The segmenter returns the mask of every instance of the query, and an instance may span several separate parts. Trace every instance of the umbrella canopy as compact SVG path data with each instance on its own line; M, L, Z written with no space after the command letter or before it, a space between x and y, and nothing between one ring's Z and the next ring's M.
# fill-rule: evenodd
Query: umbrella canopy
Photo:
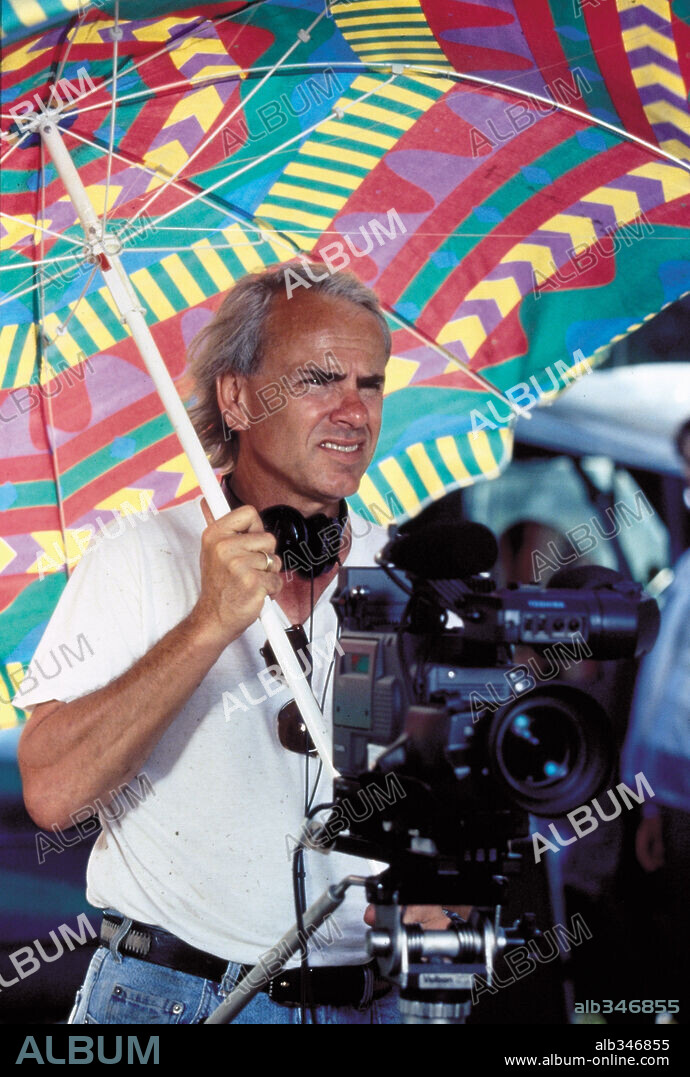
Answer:
M690 193L689 16L661 0L577 5L499 0L490 4L365 0L337 3L206 3L183 9L167 3L104 2L81 7L76 0L10 0L4 31L1 159L4 173L0 409L3 464L0 596L6 685L26 666L73 563L112 510L136 515L195 495L197 482L84 237L81 223L33 121L48 109L108 235L102 244L119 255L173 378L183 379L186 347L238 276L304 253L333 274L346 267L376 289L394 332L380 444L353 506L376 517L414 509L450 488L497 474L510 458L513 413L552 396L606 354L607 346L687 290L690 267L688 197ZM305 267L286 273L287 292L312 286ZM0 702L0 722L15 722L16 710Z

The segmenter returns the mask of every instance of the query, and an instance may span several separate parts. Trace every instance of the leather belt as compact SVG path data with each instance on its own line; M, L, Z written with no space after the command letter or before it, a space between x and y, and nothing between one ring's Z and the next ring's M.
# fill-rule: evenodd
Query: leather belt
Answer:
M143 923L134 921L121 939L117 948L120 953L153 963L187 974L220 983L226 971L228 962L213 955L191 946L170 933ZM100 932L100 941L108 946L123 922L123 918L104 914Z
M194 947L160 928L134 921L120 940L117 949L123 954L217 983L222 981L229 962ZM307 996L314 1005L349 1005L363 1008L389 992L392 986L386 981L377 978L375 961L365 965L309 968ZM274 1001L284 1005L299 1005L301 1001L301 968L285 969L260 989ZM100 934L101 943L108 946L123 924L123 918L104 914ZM238 983L251 975L254 966L241 965Z

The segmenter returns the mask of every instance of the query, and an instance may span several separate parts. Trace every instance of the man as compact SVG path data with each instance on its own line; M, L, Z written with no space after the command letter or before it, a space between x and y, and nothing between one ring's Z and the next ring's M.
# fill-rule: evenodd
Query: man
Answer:
M690 610L690 549L682 555L675 568L673 583L664 597L660 632L654 648L641 665L623 757L626 780L634 779L634 773L642 769L655 790L655 800L646 805L636 838L636 856L643 870L651 873L664 865L664 829L667 843L688 832L687 814L690 809L690 785L688 765L690 758L690 632L687 627ZM685 482L684 501L690 509L690 420L686 420L676 432L675 445L683 465Z
M690 943L687 908L690 879L690 549L685 551L675 566L673 582L664 596L659 634L653 650L642 662L636 685L629 727L622 755L622 776L631 785L636 773L642 772L655 792L654 800L645 802L635 838L635 855L640 866L649 876L650 897L647 929L653 944L646 971L648 983L656 989L659 998L682 1000L679 1021L688 1023L688 995L683 964L678 963L677 954L687 954ZM684 469L684 503L690 510L690 418L676 430L675 445Z
M336 618L329 601L336 586L337 563L310 579L282 569L274 536L265 532L258 512L279 504L337 519L343 498L356 492L379 435L390 334L373 294L348 273L336 274L287 299L282 268L246 277L227 295L196 348L192 369L198 386L194 421L213 462L225 472L227 496L238 507L214 522L204 502L192 502L159 514L128 534L101 546L79 564L49 624L36 658L81 631L94 656L22 695L22 705L35 707L19 744L26 807L41 828L69 826L70 815L87 805L117 803L113 790L144 774L154 792L114 819L99 809L103 829L88 864L87 898L106 911L102 939L73 1012L72 1021L108 1023L193 1023L203 1020L295 920L288 835L298 835L306 804L331 800L331 784L318 778L316 763L281 746L275 718L288 693L274 696L260 652L266 636L257 620L266 596L277 599L285 624L303 624L312 642L312 687L330 722ZM364 950L364 892L354 889L311 954L311 994L321 1021L366 1023L395 1019L393 992L381 998ZM250 1023L293 1023L299 1020L299 969L257 996L238 1019ZM332 882L365 866L349 856L309 854L305 897L308 905ZM386 539L382 528L355 531L345 524L339 558L367 565ZM446 923L439 910L414 910L406 918ZM329 660L315 660L326 642Z

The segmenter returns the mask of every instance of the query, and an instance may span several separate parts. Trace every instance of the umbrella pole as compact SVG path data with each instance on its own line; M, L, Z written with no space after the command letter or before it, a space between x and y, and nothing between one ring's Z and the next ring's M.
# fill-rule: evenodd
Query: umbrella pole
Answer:
M229 512L229 507L150 330L136 294L119 258L120 242L115 236L107 236L55 123L47 115L37 123L38 130L80 218L91 258L100 268L123 322L129 328L184 451L188 458L214 518L219 519ZM321 712L301 669L291 644L283 629L271 600L266 596L260 619L274 653L297 704L328 776L337 776L325 736Z

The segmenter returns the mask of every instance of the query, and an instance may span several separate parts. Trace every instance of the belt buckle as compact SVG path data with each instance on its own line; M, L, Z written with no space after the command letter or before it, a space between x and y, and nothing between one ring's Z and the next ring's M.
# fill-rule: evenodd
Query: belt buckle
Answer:
M103 939L104 931L106 927L106 917L104 917L101 930L101 936L102 940L107 942L108 949L115 960L120 964L122 963L122 955L119 951L124 947L125 941L132 924L132 918L122 917L118 921L113 917L107 917L107 939Z
M151 951L152 939L150 932L146 931L141 931L131 928L122 942L122 950L129 950L133 956L140 957L146 956Z
M133 927L131 918L123 917L118 919L105 913L102 923L100 937L101 942L105 944L116 959L121 960L122 954L145 958L151 950L153 940L150 932Z

